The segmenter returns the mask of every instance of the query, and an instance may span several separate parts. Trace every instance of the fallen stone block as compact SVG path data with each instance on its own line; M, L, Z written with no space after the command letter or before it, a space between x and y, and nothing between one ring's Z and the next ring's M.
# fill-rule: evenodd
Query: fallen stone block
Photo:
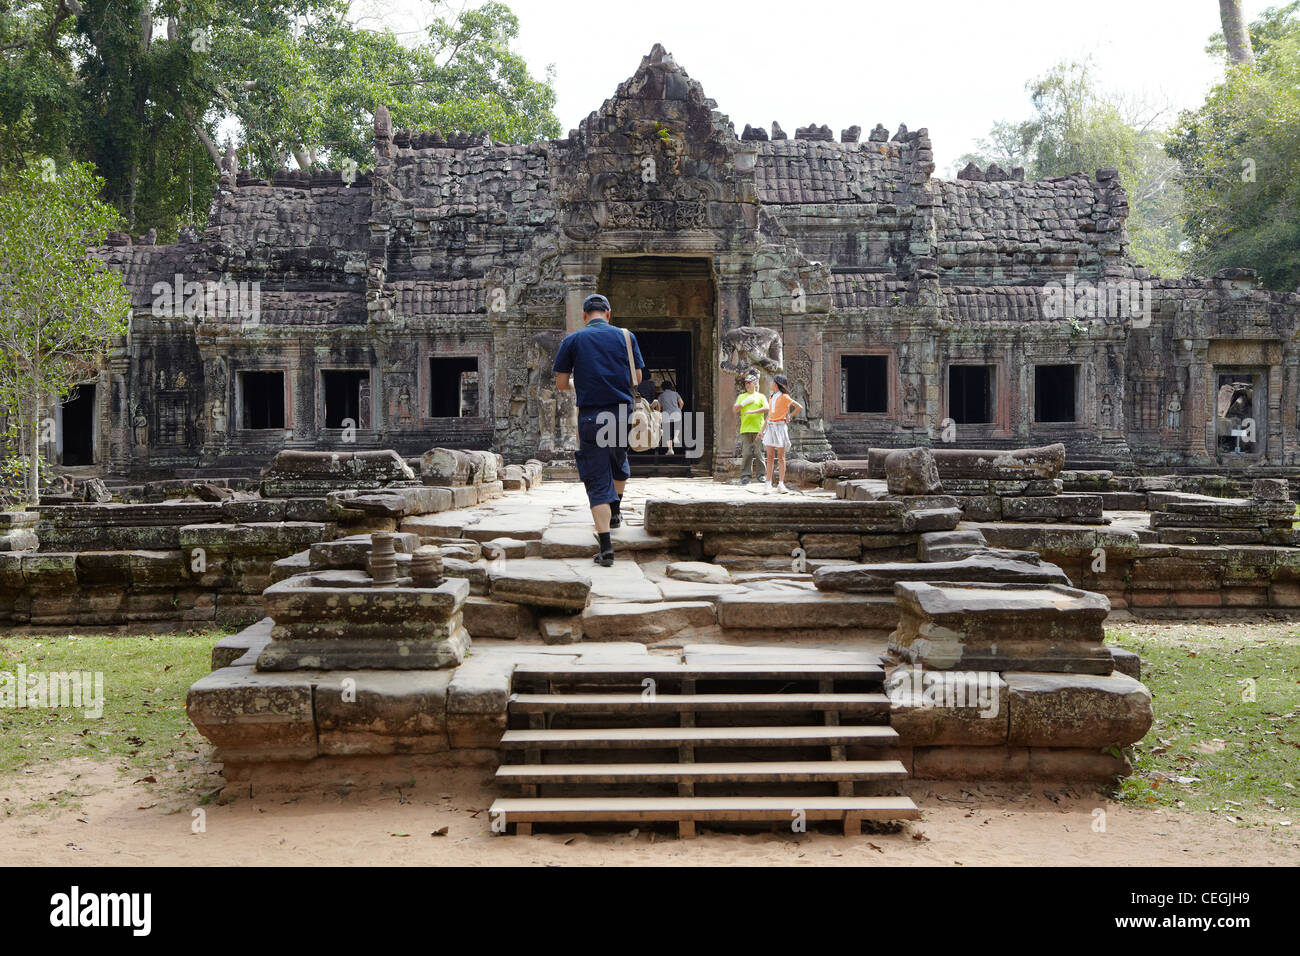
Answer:
M955 583L936 584L901 580L894 588L900 611L899 627L890 635L890 648L906 660L932 669L1005 671L1009 669L1097 674L1109 674L1114 662L1104 643L1103 623L1111 607L1105 596L1058 585Z
M588 527L578 526L549 527L541 537L540 556L544 558L558 558L593 557L599 550L599 543L594 530Z
M679 538L671 536L650 535L641 525L630 525L625 523L618 528L611 531L611 540L617 552L622 551L649 552L667 550L675 545Z
M220 640L214 645L211 656L212 670L216 670L233 665L251 654L251 658L242 666L254 666L257 655L270 640L270 632L273 625L271 618L266 617L234 634L228 635Z
M293 450L281 450L262 472L261 493L264 498L288 498L304 495L320 495L332 490L343 488L368 490L398 484L415 482L415 474L396 451L390 449L346 452Z
M883 468L889 493L896 495L928 495L942 491L942 486L934 456L927 447L914 448L894 451L884 457Z
M453 486L461 486L474 483L482 479L481 469L484 463L483 459L476 458L472 452L445 448L433 448L421 455L421 478L426 485Z
M586 607L591 589L590 575L580 574L565 562L534 558L526 558L518 561L508 561L490 573L490 595L499 600L535 606L579 610Z
M707 562L684 561L669 563L665 569L665 574L670 578L686 582L725 584L731 582L731 576L727 569Z
M471 595L488 595L490 588L490 581L486 562L482 560L470 561L444 556L443 561L443 573L448 577L453 577L466 580L469 584Z
M1057 565L974 556L963 560L946 562L904 562L855 565L817 569L813 577L814 583L819 590L867 593L874 592L892 593L897 581L929 581L976 582L1069 585L1069 579Z
M580 615L583 635L588 640L632 640L648 643L669 637L683 630L710 626L715 623L714 606L707 602L620 603L603 602L588 606Z
M515 559L527 556L527 542L522 539L507 537L499 537L481 543L477 542L469 542L480 549L480 554L474 554L472 558L477 559L482 553L486 553L489 557L503 557L509 559ZM433 542L444 548L450 542Z
M452 488L452 509L470 508L479 503L480 499L479 488L475 485L465 485Z
M987 545L984 535L976 529L927 532L920 536L917 551L918 561L947 561L960 560Z
M1114 662L1114 670L1136 680L1141 680L1141 660L1138 654L1130 650L1114 646L1108 646Z
M975 478L1005 480L1014 480L1038 478L1055 479L1064 468L1065 448L1062 443L1039 447L1009 450L995 449L954 449L930 448L940 479L946 482L950 478ZM882 477L884 473L884 462L894 449L873 449L868 450L868 460L871 477Z
M582 639L581 621L579 615L571 615L547 617L543 618L539 621L539 629L544 643L548 645L563 645L580 643Z
M1251 498L1255 499L1282 502L1287 502L1291 501L1288 480L1284 478L1253 479L1251 489Z
M536 618L532 609L525 605L495 600L480 596L470 596L462 608L462 618L465 628L473 638L526 639L537 636Z
M502 715L507 714L515 657L501 655L497 656L474 656L450 673L446 707L448 714L471 714Z
M271 566L270 583L275 583L297 574L304 573L311 570L310 555L310 550L306 550L276 561Z
M1106 675L1008 672L1003 675L1009 690L1010 721L1009 742L1013 745L1045 747L1085 747L1098 749L1111 746L1123 746L1140 740L1150 728L1153 718L1150 691L1138 681L1119 672Z
M14 529L0 535L0 551L14 552L38 549L40 543L37 532L30 529Z

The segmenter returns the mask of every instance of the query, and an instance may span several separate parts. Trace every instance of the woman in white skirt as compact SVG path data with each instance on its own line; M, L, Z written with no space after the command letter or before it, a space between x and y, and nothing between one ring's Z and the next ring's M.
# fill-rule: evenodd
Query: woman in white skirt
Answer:
M788 424L792 416L803 410L802 406L791 397L786 376L777 374L773 379L776 390L769 398L770 410L762 434L762 440L766 450L766 464L764 490L771 490L774 461L779 463L777 491L781 493L789 492L784 480L786 469L786 453L791 444L788 431Z

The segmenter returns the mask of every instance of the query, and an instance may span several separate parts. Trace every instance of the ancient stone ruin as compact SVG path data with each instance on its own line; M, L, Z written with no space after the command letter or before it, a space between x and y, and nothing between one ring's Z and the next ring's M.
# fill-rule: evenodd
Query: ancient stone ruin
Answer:
M375 169L347 183L337 172L250 179L229 155L206 234L170 247L120 240L100 253L127 278L135 306L130 341L59 416L64 489L33 511L0 515L0 624L137 628L216 623L241 628L214 648L212 672L191 686L186 710L222 760L227 794L363 778L381 783L466 765L494 767L501 793L484 824L501 833L554 824L673 824L687 837L700 825L788 822L793 812L845 828L917 817L912 780L1108 783L1131 770L1124 748L1148 733L1153 712L1138 658L1104 641L1108 619L1300 611L1300 557L1289 478L1300 448L1295 344L1300 296L1261 292L1238 270L1207 279L1154 279L1130 257L1124 226L1128 202L1113 170L1027 183L1021 170L967 168L952 182L937 180L927 131L807 128L735 127L658 45L614 95L564 139L516 147L472 135L394 130L382 107L375 119ZM610 568L594 566L591 521L571 471L575 411L552 377L553 353L593 289L614 301L614 320L636 331L652 375L673 381L701 423L696 456L638 458ZM737 377L784 373L807 414L794 422L788 496L733 485Z
M391 449L412 457L434 446L493 449L510 461L565 459L574 446L571 398L554 390L551 362L559 338L579 324L581 298L597 289L613 301L615 319L638 333L655 381L672 380L702 424L696 472L725 472L735 456L736 434L730 407L740 370L784 371L807 413L793 424L796 457L858 459L870 448L927 444L1001 448L1064 442L1073 467L1176 470L1224 467L1265 475L1295 463L1300 447L1300 376L1296 375L1300 296L1256 290L1244 269L1205 278L1156 278L1132 259L1125 231L1129 202L1114 169L1030 183L1020 171L964 169L953 182L937 178L928 130L846 129L838 142L826 126L799 127L793 136L746 125L742 134L662 47L656 46L624 84L564 139L510 146L474 136L395 130L384 108L375 117L373 170L347 181L338 171L250 178L229 155L205 232L168 247L120 236L100 254L127 281L135 308L130 340L61 412L52 459L134 478L245 475L282 449Z

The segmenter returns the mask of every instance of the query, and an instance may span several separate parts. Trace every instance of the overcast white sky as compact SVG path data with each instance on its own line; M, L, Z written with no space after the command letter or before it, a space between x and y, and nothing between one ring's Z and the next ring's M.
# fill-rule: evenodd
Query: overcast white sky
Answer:
M930 130L940 174L950 175L955 158L973 147L996 119L1022 119L1030 113L1024 84L1064 57L1091 57L1106 85L1176 110L1197 105L1222 68L1203 52L1208 37L1220 28L1217 0L898 0L506 0L521 20L518 48L536 75L554 64L558 115L566 131L608 98L655 42L662 43L741 131L745 123L768 126L775 118L791 136L796 126L827 123L836 132L855 123L867 131L879 121L893 132L900 122ZM426 23L435 5L425 0L360 0L397 33ZM1247 19L1285 1L1244 0Z

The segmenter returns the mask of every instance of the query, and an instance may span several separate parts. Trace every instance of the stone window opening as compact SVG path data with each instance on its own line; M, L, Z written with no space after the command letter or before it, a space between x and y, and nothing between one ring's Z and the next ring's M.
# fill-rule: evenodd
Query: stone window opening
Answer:
M1034 418L1037 423L1077 423L1077 406L1078 366L1073 364L1035 365L1034 374Z
M247 429L285 429L284 371L247 371L239 374L241 427Z
M93 464L96 398L96 386L92 384L81 384L74 387L61 404L60 415L60 463L65 466L80 466Z
M949 415L956 424L994 424L994 399L995 365L949 365L949 390L948 401Z
M434 418L477 417L479 413L478 406L479 381L478 360L474 356L430 357L430 416Z
M333 369L321 371L323 397L324 427L328 429L355 428L368 428L370 424L369 406L370 396L370 371L362 369Z
M841 355L840 360L840 375L841 409L845 414L886 414L889 409L888 359L887 355Z

